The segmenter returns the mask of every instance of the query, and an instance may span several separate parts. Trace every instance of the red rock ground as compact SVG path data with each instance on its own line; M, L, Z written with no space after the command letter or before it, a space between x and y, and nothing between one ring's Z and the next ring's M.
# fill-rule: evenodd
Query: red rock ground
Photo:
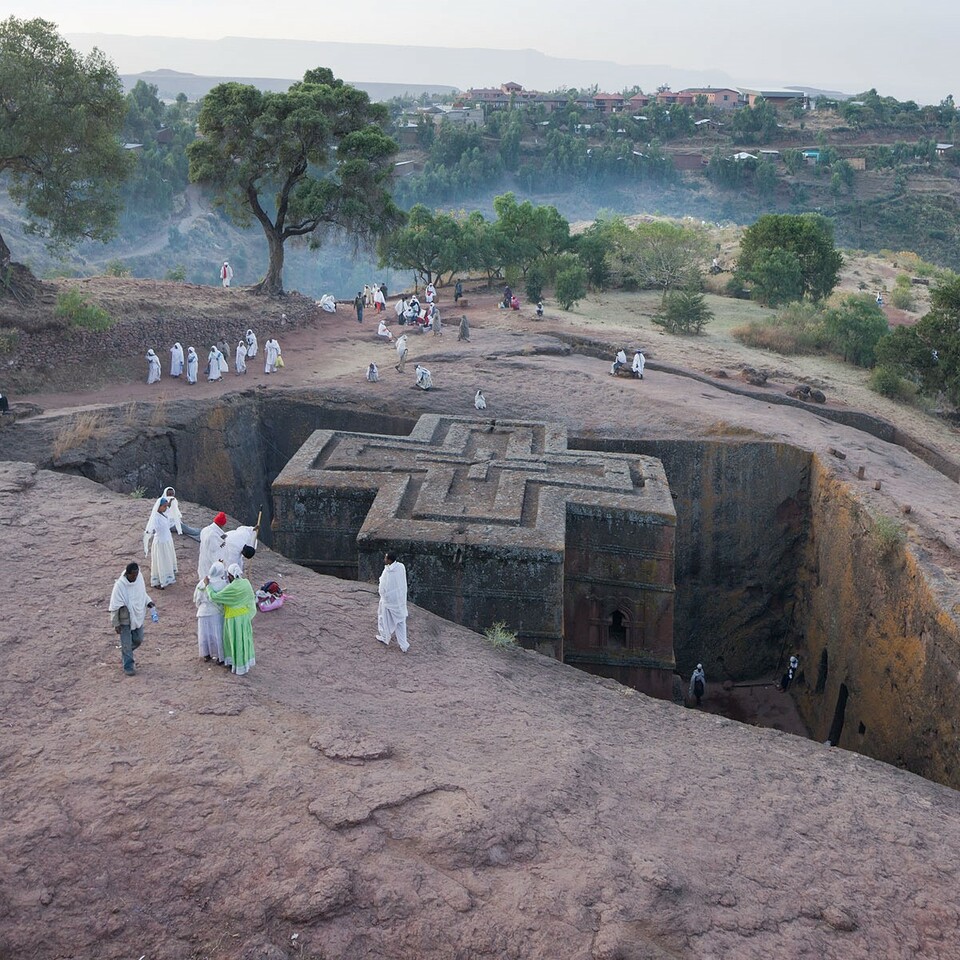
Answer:
M254 560L253 578L282 577L295 599L256 620L257 667L244 679L198 659L191 604L196 545L178 540L182 580L157 597L162 619L148 630L135 678L124 677L106 611L110 583L137 546L145 503L110 493L86 481L4 463L0 468L1 576L16 595L0 625L0 806L0 955L13 958L491 958L849 957L956 957L960 806L955 792L863 757L653 700L530 653L495 649L475 634L413 608L408 656L374 641L375 587L313 575L264 550ZM212 512L184 503L187 517L205 523Z
M254 579L282 576L296 599L255 621L258 665L248 678L235 678L198 661L192 603L194 544L178 541L182 581L158 597L162 621L149 631L135 678L124 678L105 607L112 581L138 546L146 505L77 479L0 463L0 574L10 593L0 625L0 956L147 958L577 958L629 960L675 957L958 957L956 895L960 808L955 792L863 757L656 701L525 652L495 650L476 635L419 610L410 615L412 650L407 657L374 641L375 587L317 576L263 550L254 561ZM415 337L410 354L431 366L438 389L425 395L391 368L392 351L344 314L281 338L288 368L274 380L254 371L244 386L315 386L329 400L400 412L471 412L474 389L484 387L492 416L554 418L574 428L650 435L770 435L826 454L829 445L848 453L834 468L853 483L858 465L884 484L856 488L869 508L893 512L910 502L910 539L957 554L956 485L898 448L804 410L778 407L654 368L642 383L609 378L606 361L557 354L548 323L496 312L488 301L470 305L474 335L464 346L449 321L443 338ZM166 380L158 389L131 382L88 393L29 397L48 409L178 395L188 388ZM368 386L361 373L372 357L380 361L383 382ZM203 396L233 389L233 379L190 389ZM213 511L185 504L187 518L206 523ZM946 568L942 587L956 591L954 568ZM627 319L604 335L621 340Z

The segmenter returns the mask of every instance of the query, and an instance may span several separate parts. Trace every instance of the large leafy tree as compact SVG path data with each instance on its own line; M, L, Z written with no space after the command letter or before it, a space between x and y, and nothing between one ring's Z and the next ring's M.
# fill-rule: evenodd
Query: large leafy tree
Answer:
M793 256L780 259L793 275L798 264L801 278L801 294L817 302L828 296L837 284L843 260L841 254L835 249L832 223L823 217L815 214L768 214L761 217L745 231L741 241L736 274L740 282L753 283L763 272L765 285L770 286L769 270L771 263L770 254L774 251L786 251Z
M388 265L400 269L413 269L426 284L443 275L468 265L464 248L463 230L460 223L450 214L433 214L425 205L417 204L409 211L406 224L381 240L379 247L381 265Z
M687 226L664 221L641 222L632 230L620 218L610 222L609 231L610 248L607 258L607 264L611 278L619 285L638 288L656 288L661 290L665 300L668 291L681 288L698 288L703 268L709 255L710 245L706 230L700 225Z
M191 180L214 187L217 202L234 222L244 227L256 220L263 229L270 253L267 274L255 289L273 296L283 293L284 244L291 238L304 237L319 246L321 228L339 229L353 236L358 243L370 244L403 220L387 188L397 144L385 133L389 113L383 105L371 103L367 94L336 79L328 68L316 68L285 92L263 92L252 86L235 83L219 84L204 99L199 118L200 139L188 147Z
M118 189L128 170L129 160L118 137L126 109L119 78L111 62L97 49L83 58L57 33L55 25L42 19L21 20L11 17L0 23L0 174L5 175L10 197L25 210L27 230L48 237L48 244L55 249L84 238L107 240L112 234L119 209ZM7 244L0 235L0 268L6 267L12 257Z
M497 215L496 228L501 237L506 258L505 263L519 268L524 275L532 264L539 259L562 252L570 245L569 224L553 206L545 205L534 206L530 201L517 202L514 194L510 192L494 198L493 205Z

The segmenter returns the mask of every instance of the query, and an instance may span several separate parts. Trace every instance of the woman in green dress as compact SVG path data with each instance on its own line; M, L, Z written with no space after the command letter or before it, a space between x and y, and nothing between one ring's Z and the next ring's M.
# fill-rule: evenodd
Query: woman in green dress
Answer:
M209 577L205 578L208 596L224 608L223 644L225 664L231 667L232 672L238 675L244 675L255 663L252 621L257 611L255 595L251 584L243 576L239 564L232 564L227 572L228 584L223 589L215 590L209 583Z

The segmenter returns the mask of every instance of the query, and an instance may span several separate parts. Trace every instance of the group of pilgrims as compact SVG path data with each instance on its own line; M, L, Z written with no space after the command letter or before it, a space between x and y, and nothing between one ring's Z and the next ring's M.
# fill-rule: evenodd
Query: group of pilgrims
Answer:
M184 521L173 486L166 486L154 504L143 534L144 555L150 558L150 587L162 590L175 584L179 570L172 533L193 538L199 543L196 584L192 597L196 610L198 655L205 663L215 662L237 675L244 675L256 664L252 623L259 609L274 609L277 604L257 605L271 597L270 586L282 594L276 584L267 584L262 591L254 591L243 566L256 555L260 523L227 531L227 515L221 511L203 528L192 527ZM136 675L134 653L142 643L148 610L154 623L159 622L159 615L138 563L130 561L115 582L108 605L112 623L119 636L123 671L130 676ZM376 639L388 646L394 636L404 654L410 647L406 637L407 585L405 568L393 553L386 553L379 583L378 627Z
M144 556L150 559L150 586L162 590L175 584L179 572L173 532L200 542L197 569L198 580L192 597L196 610L199 656L208 662L214 661L239 675L246 674L255 663L252 622L257 610L256 594L244 573L244 563L255 555L258 542L259 523L226 531L226 513L219 512L210 524L202 528L191 527L184 520L173 487L167 486L155 501L143 533ZM110 603L110 611L121 638L124 671L131 675L136 672L132 654L140 642L147 607L155 606L146 591L146 584L137 564L132 563L116 581ZM114 616L123 608L126 612L126 619ZM132 568L136 568L136 575L131 579ZM129 630L137 634L131 640Z
M413 324L421 332L432 330L434 336L442 336L442 323L436 301L438 295L433 282L427 284L424 293L426 307L422 307L416 292L408 297L400 296L394 308L400 325ZM378 321L377 336L394 345L397 355L396 370L400 373L404 372L409 350L409 334L404 333L395 338L393 332L388 328L386 318L381 315ZM376 312L382 314L385 310L383 296L386 287L364 286L363 292L358 292L354 304L359 322L361 322L368 291L372 290ZM434 387L432 372L419 362L415 367L415 386L426 392ZM459 322L458 341L470 342L470 329L467 315L462 315ZM377 362L369 362L365 378L370 382L380 382L380 371ZM479 389L474 398L476 410L486 409L486 401ZM458 301L463 295L462 282L457 280L455 297ZM378 293L382 299L375 299Z
M244 337L239 339L236 348L232 351L226 341L212 345L208 354L205 374L209 382L219 382L230 369L227 356L232 352L236 375L246 375L248 362L257 358L260 347L256 335L252 329L248 329ZM199 356L193 346L189 347L185 355L181 342L176 342L170 349L170 376L177 379L186 374L186 383L193 384L197 383L199 372ZM275 337L270 337L263 346L266 374L270 374L283 366L281 348ZM146 354L148 366L147 383L152 384L160 381L162 376L161 359L151 347Z

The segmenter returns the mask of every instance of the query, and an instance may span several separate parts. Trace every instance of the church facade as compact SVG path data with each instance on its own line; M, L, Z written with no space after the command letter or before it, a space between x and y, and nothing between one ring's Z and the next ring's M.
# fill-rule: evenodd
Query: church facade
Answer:
M347 578L376 581L387 549L397 553L408 569L409 601L480 632L499 621L516 633L521 644L598 675L608 676L653 695L669 698L672 692L675 510L661 463L650 457L568 450L566 430L554 424L423 415L408 438L325 430L313 433L274 482L274 547L292 559L321 572Z

